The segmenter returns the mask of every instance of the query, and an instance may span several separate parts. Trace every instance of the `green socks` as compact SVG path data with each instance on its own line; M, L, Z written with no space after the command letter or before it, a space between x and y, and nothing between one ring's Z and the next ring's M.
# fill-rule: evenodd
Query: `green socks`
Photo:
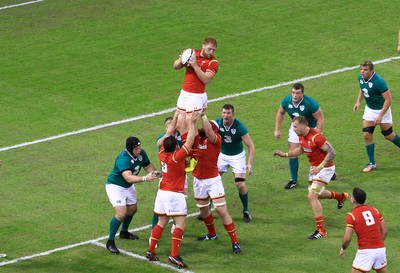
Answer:
M375 150L375 144L373 143L369 145L364 146L366 147L367 154L369 159L369 163L374 164L375 164L374 152Z
M115 236L118 230L121 223L121 222L114 217L113 217L110 223L110 227L109 240L115 240Z
M249 211L248 208L248 192L246 192L246 193L242 195L242 194L239 193L239 196L241 200L243 207L243 212L248 211Z
M298 177L299 161L297 157L295 158L289 158L289 164L290 170L291 180L297 181Z

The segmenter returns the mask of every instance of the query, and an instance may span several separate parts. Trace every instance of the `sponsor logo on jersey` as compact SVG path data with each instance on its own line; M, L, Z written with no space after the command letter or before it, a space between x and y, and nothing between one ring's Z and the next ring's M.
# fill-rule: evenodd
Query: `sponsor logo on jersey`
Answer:
M294 105L290 104L289 103L288 108L293 108L293 106Z
M207 149L207 144L201 145L200 143L198 146L198 149L205 150Z

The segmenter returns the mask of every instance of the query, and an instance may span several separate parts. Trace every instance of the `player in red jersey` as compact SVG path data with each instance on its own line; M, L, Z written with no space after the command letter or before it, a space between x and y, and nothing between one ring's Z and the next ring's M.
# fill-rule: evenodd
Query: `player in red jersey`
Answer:
M353 206L353 210L346 215L346 228L342 242L342 246L339 255L343 256L351 241L353 233L355 232L358 238L358 248L352 267L352 273L359 273L368 272L372 269L379 273L387 273L387 267L386 250L384 242L387 234L387 227L382 215L375 207L364 205L366 198L366 193L359 188L354 188L351 198L351 202Z
M203 128L199 129L199 142L197 152L198 162L193 172L194 182L193 181L194 192L194 196L196 200L197 206L200 210L203 221L207 228L208 234L204 236L198 237L198 240L214 240L218 238L214 224L214 218L210 208L210 199L212 200L217 212L221 218L224 226L231 239L233 251L234 254L238 254L242 251L239 245L233 220L228 211L225 198L225 193L221 177L219 173L217 164L222 142L222 137L218 134L219 126L214 120L209 121L206 115L202 114L202 120Z
M344 206L344 202L348 197L348 193L341 193L330 191L325 189L335 172L335 166L332 160L336 154L334 148L318 130L309 127L307 119L303 116L298 116L293 119L293 124L294 130L299 137L301 146L298 147L286 153L279 150L275 150L274 154L283 157L296 157L305 152L310 162L310 167L308 195L309 202L315 218L316 226L316 231L307 238L310 239L318 239L327 236L327 233L324 227L324 221L322 205L319 199L336 199L338 202L337 208L340 209Z
M197 131L197 117L194 113L186 115L186 117L189 128L185 144L180 149L173 131L176 129L169 125L167 133L168 137L165 138L159 153L159 158L161 163L162 175L154 206L154 212L160 216L157 224L152 231L150 245L145 257L151 261L158 261L155 251L156 245L161 237L165 227L171 216L176 224L176 227L172 234L172 245L171 254L168 260L180 268L188 267L179 255L179 249L186 224L187 206L184 192L186 176L185 167L185 159L190 153Z
M183 84L177 102L177 108L182 112L178 119L178 129L182 135L187 132L187 126L185 116L186 113L195 112L200 115L207 106L208 97L206 91L206 84L210 82L215 76L218 71L219 64L217 60L214 56L215 51L217 47L217 40L209 37L204 40L201 50L195 50L187 65L183 65L180 57L174 61L173 67L176 71L185 67L186 71ZM192 171L195 165L195 161L191 160L191 166L185 171L189 172ZM193 156L195 159L196 155L194 150Z

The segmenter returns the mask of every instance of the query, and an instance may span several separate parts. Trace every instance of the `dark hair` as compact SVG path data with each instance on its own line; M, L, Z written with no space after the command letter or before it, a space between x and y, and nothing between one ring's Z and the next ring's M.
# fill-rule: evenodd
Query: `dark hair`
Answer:
M365 203L366 197L366 192L361 189L356 187L356 188L353 189L353 197L357 203L362 205L363 204Z
M171 135L171 136L166 137L163 142L163 144L165 152L169 153L175 151L176 145L178 144L175 136Z
M209 44L210 43L216 46L214 47L217 47L217 41L216 39L211 37L206 37L208 38L205 38L203 43L205 44Z
M302 124L308 126L308 120L303 116L298 116L294 118L293 117L293 122L296 121L300 124Z
M368 60L366 60L360 64L360 67L367 67L371 70L375 69L374 68L374 63L373 65L372 61Z
M133 149L141 145L141 144L140 140L136 137L128 137L126 141L126 150L131 153L132 153Z
M304 88L303 84L299 83L295 83L292 87L292 89L299 90L301 90L301 92L304 92Z
M234 106L231 104L226 104L224 105L223 105L222 109L228 110L232 110L233 113L234 111Z

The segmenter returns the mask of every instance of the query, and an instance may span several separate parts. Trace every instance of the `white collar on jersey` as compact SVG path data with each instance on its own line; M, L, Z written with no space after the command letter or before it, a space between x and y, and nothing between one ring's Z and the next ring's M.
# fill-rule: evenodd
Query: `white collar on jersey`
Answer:
M367 81L363 78L362 78L365 83L367 83L374 77L375 73L375 70L372 75Z

